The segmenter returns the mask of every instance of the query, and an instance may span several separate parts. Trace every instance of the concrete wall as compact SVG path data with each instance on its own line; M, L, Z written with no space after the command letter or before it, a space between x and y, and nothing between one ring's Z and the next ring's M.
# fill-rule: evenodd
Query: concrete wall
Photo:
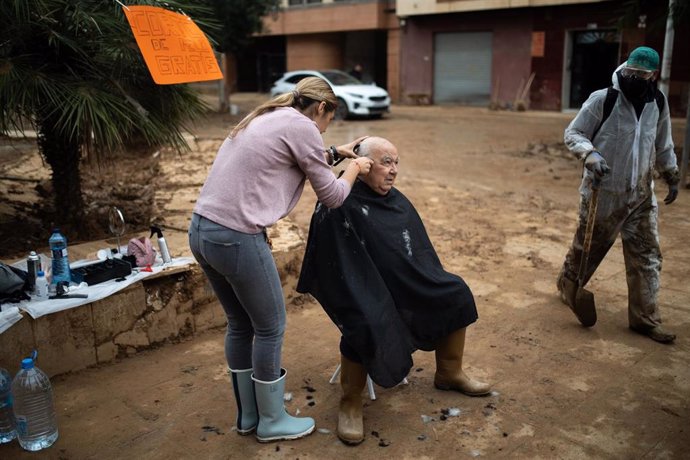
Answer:
M514 11L495 11L463 14L454 14L408 19L401 33L402 52L401 63L401 93L403 101L409 102L407 94L427 94L433 97L434 35L438 33L455 32L470 32L491 31L493 35L492 84L492 92L498 87L498 94L493 96L500 101L510 101L514 99L521 81L526 81L530 73L531 25L530 15L520 14Z
M395 17L393 9L384 1L373 1L369 2L345 3L314 4L303 7L285 9L277 14L264 17L264 29L261 35L284 35L361 30L386 28L390 16Z
M50 376L61 374L108 362L134 354L143 349L169 341L176 341L211 328L225 325L225 318L198 265L189 270L169 276L162 276L136 283L109 297L86 305L33 319L28 314L20 321L0 335L0 365L14 373L18 370L21 359L29 355L33 349L39 350L37 365Z
M572 6L568 7L535 9L531 11L534 31L541 31L545 33L545 45L544 56L532 58L532 70L535 74L535 78L530 95L533 108L552 110L561 110L563 103L562 99L565 53L565 41L569 31L578 30L586 30L594 25L600 28L615 28L613 21L619 11L620 6L613 4L605 4L595 8L591 6L583 7ZM625 32L622 38L625 42Z
M591 3L602 3L610 0L465 0L459 1L455 0L398 0L396 3L397 14L401 16L406 16L449 13L516 8Z
M344 57L343 53L344 49L343 45L344 35L340 33L327 33L322 34L296 35L289 35L287 38L286 52L287 56L287 71L306 69L326 69L331 68L340 69L344 69Z
M400 101L401 87L401 78L400 74L401 64L401 36L400 29L389 29L387 37L387 90L393 102L396 103Z

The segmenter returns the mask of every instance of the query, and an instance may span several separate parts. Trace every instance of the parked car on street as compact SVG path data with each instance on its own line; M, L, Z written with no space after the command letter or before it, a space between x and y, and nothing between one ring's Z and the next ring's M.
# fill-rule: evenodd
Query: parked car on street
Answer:
M339 102L335 117L337 119L345 119L351 116L360 116L381 117L384 113L389 111L390 98L386 90L373 84L365 84L348 74L339 70L321 70L323 71L305 70L286 72L281 78L276 81L270 91L271 97L293 90L298 82L304 78L311 76L316 76L324 79L329 82Z

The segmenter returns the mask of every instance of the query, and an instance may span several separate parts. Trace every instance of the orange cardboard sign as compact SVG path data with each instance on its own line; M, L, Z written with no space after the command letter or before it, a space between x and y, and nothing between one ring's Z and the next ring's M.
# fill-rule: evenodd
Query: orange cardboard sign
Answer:
M127 6L123 9L154 82L160 85L215 80L223 78L222 74L207 38L195 23L188 17L162 8L147 6Z

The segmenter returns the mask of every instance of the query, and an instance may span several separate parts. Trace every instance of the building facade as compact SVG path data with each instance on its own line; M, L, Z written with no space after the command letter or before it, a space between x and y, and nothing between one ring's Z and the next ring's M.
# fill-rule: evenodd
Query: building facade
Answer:
M413 100L423 93L435 104L452 103L506 107L524 103L535 109L556 110L578 109L591 92L610 85L612 73L632 49L641 45L651 46L662 54L663 50L667 1L656 2L631 26L621 27L620 19L624 12L625 1L597 0L563 1L545 0L397 0L396 11L401 23L401 46L400 88L402 100ZM690 76L690 36L687 29L677 28L675 33L668 103L675 115L684 115L687 105Z
M256 44L244 55L238 57L238 90L267 91L272 83L286 71L306 69L337 69L349 71L358 63L363 67L363 80L375 83L397 94L399 85L399 25L395 10L395 0L282 0L280 9L264 18L264 31L257 37Z
M244 56L238 56L238 89L246 91L268 91L273 81L289 70L334 68L348 71L356 64L363 65L364 81L371 81L387 89L393 101L400 103L447 103L511 108L519 104L537 109L562 111L578 109L591 92L610 85L612 72L631 50L640 45L650 46L663 53L667 0L650 3L632 23L623 26L620 20L629 1L621 0L282 0L281 8L264 18L264 31ZM685 115L690 87L690 30L680 27L675 32L668 103L676 116Z

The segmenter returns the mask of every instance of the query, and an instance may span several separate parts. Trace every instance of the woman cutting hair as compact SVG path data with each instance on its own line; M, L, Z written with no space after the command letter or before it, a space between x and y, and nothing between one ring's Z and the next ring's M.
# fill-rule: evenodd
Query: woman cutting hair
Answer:
M280 280L265 230L294 209L308 178L320 202L330 208L340 207L346 199L357 176L368 174L372 163L369 158L358 158L353 149L360 139L338 147L325 148L320 134L325 132L335 113L337 99L328 83L316 76L300 80L294 91L280 95L256 108L236 126L221 146L195 206L189 233L190 248L204 271L226 314L228 322L225 344L226 357L230 368L238 411L237 432L248 435L255 430L259 442L300 438L311 433L316 425L310 417L299 418L288 415L283 404L286 371L281 366L281 350L286 321L286 312ZM337 180L329 166L340 156L353 158Z

